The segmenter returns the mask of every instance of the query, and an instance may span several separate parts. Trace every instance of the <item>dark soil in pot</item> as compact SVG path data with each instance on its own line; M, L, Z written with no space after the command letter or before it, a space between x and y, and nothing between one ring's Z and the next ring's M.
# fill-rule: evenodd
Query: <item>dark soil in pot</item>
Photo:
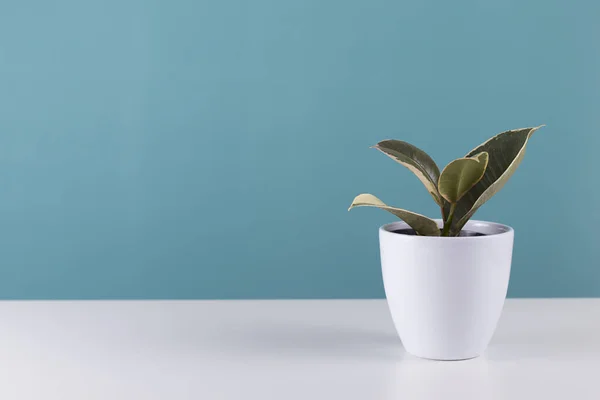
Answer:
M473 231L463 230L460 233L459 237L470 237L487 236L485 234ZM416 236L416 232L414 230L410 229L400 229L392 231L394 233L407 235Z

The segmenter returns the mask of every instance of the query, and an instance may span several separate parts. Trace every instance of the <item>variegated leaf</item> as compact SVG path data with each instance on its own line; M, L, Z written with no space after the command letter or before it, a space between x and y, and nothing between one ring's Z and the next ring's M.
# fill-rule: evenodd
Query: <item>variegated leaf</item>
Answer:
M408 224L417 234L427 236L440 236L440 230L436 222L425 216L405 210L393 207L387 205L374 195L368 194L361 194L356 196L348 210L350 210L355 207L366 206L380 208L393 214Z

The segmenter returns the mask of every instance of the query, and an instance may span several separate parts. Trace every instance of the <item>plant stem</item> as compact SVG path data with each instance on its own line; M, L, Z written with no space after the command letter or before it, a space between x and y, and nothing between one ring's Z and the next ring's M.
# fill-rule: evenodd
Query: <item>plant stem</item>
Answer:
M451 204L448 217L446 221L444 221L444 225L443 230L441 236L449 236L449 232L454 215L456 206L457 203L451 203Z

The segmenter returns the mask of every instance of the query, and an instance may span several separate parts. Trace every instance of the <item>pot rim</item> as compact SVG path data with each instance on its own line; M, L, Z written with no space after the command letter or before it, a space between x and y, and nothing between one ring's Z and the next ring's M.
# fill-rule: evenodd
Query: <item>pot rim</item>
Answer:
M379 229L380 233L400 236L404 238L410 238L414 240L489 240L493 238L497 238L501 236L514 234L514 229L510 226L494 222L478 220L469 220L464 227L468 230L484 234L484 236L460 236L456 237L436 236L428 236L406 235L393 232L393 230L404 229L412 229L405 221L398 221L382 225ZM443 226L443 221L440 219L433 219L441 229Z

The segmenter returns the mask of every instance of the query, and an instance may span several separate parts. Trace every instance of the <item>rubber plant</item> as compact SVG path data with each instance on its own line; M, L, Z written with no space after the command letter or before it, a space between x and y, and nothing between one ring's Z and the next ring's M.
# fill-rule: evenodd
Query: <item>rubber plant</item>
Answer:
M441 172L432 158L422 150L406 142L397 140L383 140L373 147L412 171L424 185L441 210L443 225L441 230L435 221L423 215L402 209L389 206L372 194L361 194L356 196L349 209L361 206L377 207L393 214L408 224L418 235L431 236L459 236L462 228L478 209L502 188L513 174L524 157L526 147L530 138L542 126L512 130L498 134L469 152L466 156L450 162Z

